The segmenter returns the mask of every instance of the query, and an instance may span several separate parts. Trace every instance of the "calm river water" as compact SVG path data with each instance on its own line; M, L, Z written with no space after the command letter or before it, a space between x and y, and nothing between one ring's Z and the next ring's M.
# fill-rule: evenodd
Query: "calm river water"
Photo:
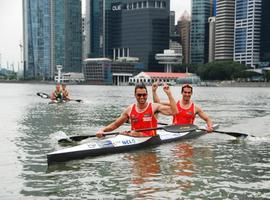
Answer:
M184 142L176 142L132 152L73 161L47 168L46 154L62 147L57 144L57 139L63 134L69 135L94 133L101 127L113 121L127 105L134 103L133 86L119 87L106 86L72 85L68 87L73 98L78 99L84 99L83 103L72 102L60 105L49 105L47 99L43 99L36 95L37 92L50 93L54 86L39 84L6 84L0 83L0 121L1 126L0 167L0 199L38 199L135 199L270 199L270 88L250 88L194 87L193 100L220 126L219 130L241 132L257 136L239 140L226 135L217 133L209 134L197 139ZM180 86L173 86L172 90L175 97L180 98ZM170 118L161 116L159 121L170 122ZM166 99L160 87L159 92L162 99ZM124 125L120 130L128 130L128 125ZM196 124L203 125L202 121L197 119Z

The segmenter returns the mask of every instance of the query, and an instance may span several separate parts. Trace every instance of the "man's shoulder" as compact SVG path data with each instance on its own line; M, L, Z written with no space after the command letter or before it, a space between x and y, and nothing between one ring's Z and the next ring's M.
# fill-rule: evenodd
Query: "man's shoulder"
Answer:
M123 113L127 112L128 114L129 110L130 112L134 104L132 104L124 108Z

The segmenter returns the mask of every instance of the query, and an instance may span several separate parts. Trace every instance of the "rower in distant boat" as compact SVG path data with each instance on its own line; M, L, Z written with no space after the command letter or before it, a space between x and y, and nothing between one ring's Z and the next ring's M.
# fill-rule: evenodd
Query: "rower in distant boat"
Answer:
M57 83L55 90L52 92L51 99L53 101L63 101L63 96L62 89L60 83Z
M123 124L129 120L131 125L131 130L143 129L148 128L157 128L157 120L155 114L159 113L159 112L165 115L173 115L177 113L177 109L175 101L171 93L171 91L168 85L164 83L163 89L169 99L169 105L164 105L157 103L148 103L147 100L148 94L146 86L142 83L140 83L135 86L135 92L134 94L137 102L129 106L122 112L121 116L112 123L101 129L95 135L100 138L104 136L106 132L112 131L116 129ZM147 137L156 136L156 130L136 132L135 131L123 133L124 134L131 136L143 137Z
M209 133L213 131L213 126L211 118L205 114L205 113L200 107L195 105L191 100L192 92L193 94L193 89L192 85L188 84L184 84L181 89L182 99L180 100L176 103L178 111L178 114L174 115L173 118L173 124L175 125L188 124L194 124L194 121L197 114L202 119L206 122L207 126L206 130ZM164 105L168 105L170 103L166 102L161 102L160 99L157 94L158 84L159 83L153 83L152 86L153 101L157 103L160 103Z
M66 88L66 84L62 83L62 92L63 100L65 101L69 101L72 99L70 99L68 90Z

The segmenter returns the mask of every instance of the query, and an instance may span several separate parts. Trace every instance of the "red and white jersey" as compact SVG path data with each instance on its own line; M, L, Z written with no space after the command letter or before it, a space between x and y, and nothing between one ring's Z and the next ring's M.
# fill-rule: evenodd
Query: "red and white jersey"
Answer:
M157 120L154 114L153 110L152 103L148 103L148 104L145 110L141 112L138 112L136 106L136 104L133 104L132 108L129 115L130 125L131 123L131 129L133 130L149 128L156 128L157 126ZM141 132L145 136L155 136L156 134L156 130L151 130L153 131L149 131Z
M179 100L176 105L177 105L178 110L178 114L174 115L173 118L173 124L177 125L186 124L193 124L194 122L196 113L195 108L195 104L192 102L189 108L186 109L181 107L180 102Z

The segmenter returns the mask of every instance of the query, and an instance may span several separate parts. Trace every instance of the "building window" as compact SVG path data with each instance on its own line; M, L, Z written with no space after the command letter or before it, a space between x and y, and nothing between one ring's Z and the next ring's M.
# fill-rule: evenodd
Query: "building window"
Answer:
M143 8L146 8L147 3L148 2L144 1L142 3Z

